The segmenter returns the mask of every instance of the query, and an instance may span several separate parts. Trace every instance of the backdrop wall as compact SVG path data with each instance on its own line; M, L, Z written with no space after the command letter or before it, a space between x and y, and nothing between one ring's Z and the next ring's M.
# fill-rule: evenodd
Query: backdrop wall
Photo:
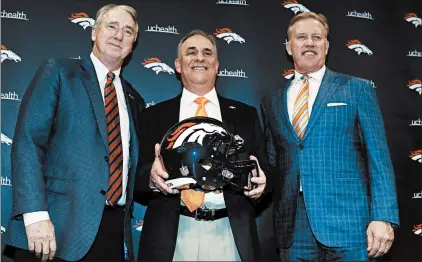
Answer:
M139 13L139 35L137 45L123 73L145 99L149 106L175 96L180 92L181 86L175 75L174 62L178 41L192 29L200 29L216 35L220 65L217 89L222 95L257 107L264 94L278 88L283 88L287 78L291 77L293 66L285 50L286 33L288 22L294 14L310 10L327 16L330 27L330 48L327 65L330 69L370 80L377 92L384 118L396 176L399 201L401 225L392 249L387 259L398 261L421 261L422 233L422 30L422 1L356 0L341 1L335 0L259 0L137 0L139 1L115 1L133 6ZM1 8L1 195L1 232L5 231L11 211L11 191L13 184L10 172L10 153L16 121L22 97L38 66L48 57L64 57L70 59L78 59L91 53L91 31L97 9L110 1L98 0L46 0L42 1L24 0L19 1L5 0ZM267 208L258 221L261 241L268 259L277 257L273 252L271 210ZM146 207L136 203L133 222L133 228L136 250L142 228L142 221Z

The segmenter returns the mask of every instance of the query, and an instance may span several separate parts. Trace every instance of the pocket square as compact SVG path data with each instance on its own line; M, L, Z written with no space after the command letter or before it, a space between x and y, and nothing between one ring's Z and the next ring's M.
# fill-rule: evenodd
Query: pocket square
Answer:
M329 103L328 102L327 107L340 106L345 106L348 104L346 103Z

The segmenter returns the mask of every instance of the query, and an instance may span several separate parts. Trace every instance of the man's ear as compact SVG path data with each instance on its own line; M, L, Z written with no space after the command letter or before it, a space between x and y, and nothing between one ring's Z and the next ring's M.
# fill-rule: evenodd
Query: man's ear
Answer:
M181 66L180 59L178 58L176 58L174 63L176 71L179 73L181 73Z
M92 41L96 41L96 28L94 27L92 28L91 37Z
M329 46L329 42L327 39L326 50L326 56L328 54Z
M286 44L286 49L287 53L291 56L292 55L291 46L291 41L289 40Z

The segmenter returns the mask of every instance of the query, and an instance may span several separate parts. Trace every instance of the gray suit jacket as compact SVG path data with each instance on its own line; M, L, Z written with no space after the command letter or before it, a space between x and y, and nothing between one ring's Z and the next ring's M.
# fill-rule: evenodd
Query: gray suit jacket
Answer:
M27 250L27 241L22 214L37 211L48 211L55 230L57 245L57 257L67 260L78 260L88 252L97 234L105 203L105 192L108 187L109 170L108 165L108 141L103 100L94 67L90 59L78 60L65 59L61 60L49 59L37 72L23 98L17 122L12 150L12 164L13 200L12 219L9 224L5 238L7 244ZM125 227L125 239L131 260L133 260L132 242L130 224L130 216L136 167L138 159L138 140L134 122L144 107L144 99L122 78L122 84L128 107L130 127L130 159L125 216L125 225L115 225Z

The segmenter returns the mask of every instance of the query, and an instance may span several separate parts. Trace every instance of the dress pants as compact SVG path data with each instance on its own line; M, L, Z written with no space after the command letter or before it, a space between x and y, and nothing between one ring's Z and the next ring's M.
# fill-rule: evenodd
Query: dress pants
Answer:
M280 248L280 255L281 261L355 261L375 261L368 258L368 252L365 245L353 247L328 247L318 242L314 235L310 226L305 207L302 191L299 196L296 216L295 220L294 239L292 245L288 248Z
M212 221L197 221L191 217L180 215L176 246L173 258L173 261L241 261L233 236L229 220L229 218L227 217Z
M87 254L79 261L114 261L112 262L120 261L124 261L124 216L125 212L123 206L119 206L115 208L106 206L104 210L98 233L97 234L93 243ZM35 256L35 254L23 249L16 249L14 262L24 261L25 262L40 262L41 260ZM52 260L47 260L53 262L66 261L56 257Z

